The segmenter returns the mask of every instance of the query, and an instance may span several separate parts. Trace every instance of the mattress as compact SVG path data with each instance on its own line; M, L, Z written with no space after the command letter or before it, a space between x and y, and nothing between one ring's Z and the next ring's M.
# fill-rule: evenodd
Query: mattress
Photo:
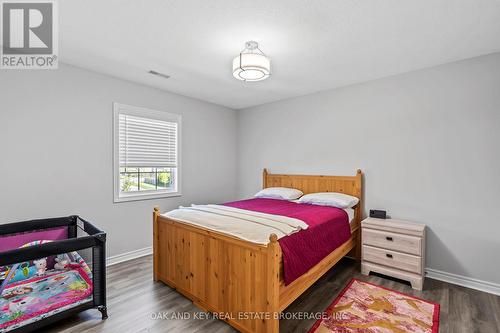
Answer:
M38 276L8 285L0 297L0 333L7 332L12 330L45 318L87 302L92 301L92 283L86 271L77 265L72 265L71 269L63 271L57 270L48 270L44 276Z

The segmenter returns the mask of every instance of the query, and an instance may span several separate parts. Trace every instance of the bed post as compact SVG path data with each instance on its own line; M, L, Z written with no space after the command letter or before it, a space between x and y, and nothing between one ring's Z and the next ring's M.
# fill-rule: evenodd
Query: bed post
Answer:
M358 224L358 228L356 231L357 235L356 242L356 246L354 252L354 258L359 261L361 260L361 246L362 242L361 237L361 232L362 210L362 195L363 197L362 188L362 173L361 169L357 169L356 177L355 182L355 187L356 193L359 199L359 201L356 207L355 211L356 223Z
M268 173L266 168L264 168L263 171L263 189L267 188L267 179Z
M153 251L154 255L153 268L153 278L155 282L158 281L158 268L159 270L158 261L159 256L158 249L159 234L158 227L158 217L160 213L159 207L155 205L153 213Z
M280 253L281 249L278 242L278 238L276 234L271 234L269 238L270 242L268 244L268 259L267 304L267 312L270 317L267 321L266 329L265 333L279 333L279 294L280 290L279 288L280 282L279 278L280 260Z

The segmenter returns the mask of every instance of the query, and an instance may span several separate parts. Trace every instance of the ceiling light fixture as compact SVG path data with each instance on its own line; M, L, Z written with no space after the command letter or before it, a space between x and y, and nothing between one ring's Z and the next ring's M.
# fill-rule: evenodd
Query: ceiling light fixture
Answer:
M260 81L270 77L270 59L259 49L257 41L249 41L245 43L245 49L241 51L239 55L233 61L233 75L236 79L244 81Z

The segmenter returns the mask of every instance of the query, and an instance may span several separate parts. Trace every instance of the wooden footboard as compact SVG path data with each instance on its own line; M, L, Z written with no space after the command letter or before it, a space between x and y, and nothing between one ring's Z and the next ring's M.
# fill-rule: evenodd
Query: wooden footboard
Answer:
M278 333L279 293L279 263L281 252L276 235L271 235L268 246L262 246L215 232L191 226L171 220L160 215L156 207L154 213L154 279L162 281L188 297L199 307L214 314L219 318L226 321L241 332L266 333Z

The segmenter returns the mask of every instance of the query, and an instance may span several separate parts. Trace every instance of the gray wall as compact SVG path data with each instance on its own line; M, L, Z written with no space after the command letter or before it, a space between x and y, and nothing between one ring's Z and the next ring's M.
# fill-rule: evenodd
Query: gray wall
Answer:
M365 209L374 208L386 209L393 217L423 222L428 225L427 266L436 269L500 284L500 270L497 265L500 252L500 53L330 91L283 101L239 111L238 125L239 143L239 194L244 197L254 193L261 187L261 169L266 166L272 172L350 175L360 168L365 172Z
M163 211L175 208L181 204L215 202L232 199L236 192L236 111L102 75L64 65L55 71L0 71L0 223L19 221L27 219L78 214L91 221L108 232L108 255L115 255L152 246L152 210L154 205L160 205ZM183 197L113 204L112 137L112 102L116 102L182 114L183 118L182 177Z

